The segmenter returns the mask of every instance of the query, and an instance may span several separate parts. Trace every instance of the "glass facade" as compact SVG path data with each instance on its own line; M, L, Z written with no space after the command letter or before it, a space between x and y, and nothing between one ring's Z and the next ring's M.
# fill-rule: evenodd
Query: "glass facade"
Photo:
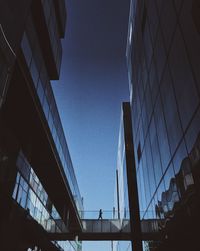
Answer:
M53 1L54 0L44 0L40 1L42 2L43 9L46 23L48 30L49 35L52 49L55 62L56 62L56 66L59 72L61 62L62 52L62 48L58 30L58 24L56 18L55 7Z
M70 155L62 126L54 96L49 78L47 72L44 60L43 61L42 53L34 26L30 15L29 17L24 34L22 39L21 46L24 57L29 68L32 80L40 103L54 142L56 147L57 152L61 163L62 168L66 177L67 182L68 182L76 205L79 212L83 211L82 201L74 171Z
M66 232L67 228L65 225L51 201L48 195L44 189L39 179L35 173L22 152L21 150L16 163L18 171L14 191L12 196L15 201L23 208L27 210L28 214L35 220L48 232L56 233L54 232L61 233L64 229ZM58 241L60 242L55 242L56 246L61 248L61 250L66 251L73 250L77 250L78 243L65 241Z
M83 210L83 205L69 151L52 89L50 80L58 79L59 75L62 56L61 38L64 38L66 17L65 0L12 1L8 0L1 3L0 48L0 132L2 154L0 178L1 183L0 196L1 225L0 232L2 249L11 250L81 250L81 241L50 241L48 233L54 234L72 231L81 230L81 218ZM5 101L1 103L2 93L5 94ZM9 81L8 88L5 88L5 83ZM52 188L57 184L56 190ZM8 23L8 17L12 18ZM9 244L6 240L12 240ZM42 167L46 168L43 173Z
M156 218L165 220L164 227L166 222L174 216L174 212L184 204L196 191L196 189L199 185L199 174L197 174L197 168L199 161L200 104L200 64L199 60L200 50L199 16L197 16L195 9L199 8L199 1L192 1L184 0L180 1L172 0L167 1L149 0L138 1L132 0L129 22L129 35L127 41L127 58L129 73L129 80L132 108L133 130L135 149L139 195L141 214L141 219Z

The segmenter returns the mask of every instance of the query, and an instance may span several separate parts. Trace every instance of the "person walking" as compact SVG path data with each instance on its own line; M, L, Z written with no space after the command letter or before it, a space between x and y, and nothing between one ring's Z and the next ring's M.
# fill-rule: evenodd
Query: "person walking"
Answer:
M99 215L98 220L100 219L104 219L102 217L103 211L102 213L102 209L99 210Z

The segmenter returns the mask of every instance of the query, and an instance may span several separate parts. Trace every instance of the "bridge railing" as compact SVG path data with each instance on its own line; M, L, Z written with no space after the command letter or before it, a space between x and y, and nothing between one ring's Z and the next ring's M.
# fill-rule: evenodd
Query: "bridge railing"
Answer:
M104 220L96 220L89 219L85 220L82 220L83 226L83 232L92 233L114 233L123 232L130 233L130 221L128 220L120 220L116 219Z
M142 220L141 221L141 232L144 233L155 233L159 232L159 221L161 220L155 219L144 219Z
M83 219L82 221L83 229L83 233L129 233L131 232L130 225L130 220L128 219ZM159 231L159 220L155 219L145 219L141 220L141 229L143 234L156 233L160 232ZM48 230L49 233L68 233L68 230L66 226L61 219L57 219L55 223L55 227L52 223L50 228Z
M110 210L102 209L102 218L105 219L130 219L130 213L128 209L126 209L119 211L117 209L113 208L113 210ZM79 215L81 216L81 219L98 219L99 215L99 210L89 210L79 211ZM144 211L140 210L140 214L141 220L145 214L145 219L150 219L155 218L155 211L153 210L148 210Z
M102 219L129 219L129 211L127 210L119 211L112 209L114 210L106 210L102 209ZM99 218L99 210L86 210L79 212L79 215L81 215L82 220L85 219L94 219L94 220Z

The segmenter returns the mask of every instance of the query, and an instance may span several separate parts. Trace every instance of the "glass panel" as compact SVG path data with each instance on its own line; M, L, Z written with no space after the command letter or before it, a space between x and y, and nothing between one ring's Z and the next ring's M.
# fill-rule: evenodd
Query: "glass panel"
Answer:
M183 128L185 130L192 117L193 114L196 109L199 102L199 99L195 85L191 69L187 56L187 55L182 35L179 29L177 29L174 38L173 44L169 55L170 67L172 74L176 96Z

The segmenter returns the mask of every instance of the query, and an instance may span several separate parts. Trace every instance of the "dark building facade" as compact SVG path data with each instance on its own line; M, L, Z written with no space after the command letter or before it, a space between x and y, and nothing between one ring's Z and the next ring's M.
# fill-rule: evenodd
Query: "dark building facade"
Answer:
M62 54L61 40L64 36L66 19L66 9L64 0L21 0L17 1L7 0L0 0L0 7L0 249L10 251L39 250L43 251L56 250L78 250L82 246L77 241L71 242L56 242L49 239L47 232L77 231L82 229L80 214L82 210L82 202L68 148L51 86L51 80L57 80L59 76Z
M199 214L200 208L200 195L199 191L200 181L200 77L200 0L140 0L142 1L132 0L130 9L129 32L127 43L127 54L132 112L133 131L136 161L140 208L140 219L156 218L160 221L161 243L145 243L145 250L182 250L199 250L198 245L200 218Z

